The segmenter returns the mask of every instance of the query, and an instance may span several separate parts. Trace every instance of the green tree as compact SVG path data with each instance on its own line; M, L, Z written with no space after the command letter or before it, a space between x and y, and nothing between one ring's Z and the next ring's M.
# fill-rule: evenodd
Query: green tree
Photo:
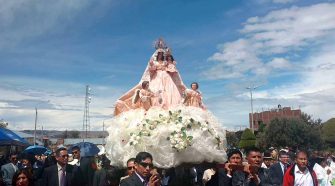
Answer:
M307 124L313 127L318 128L322 126L322 120L320 118L316 119L312 119L314 118L310 115L306 113L302 113L300 118Z
M328 145L332 148L335 148L335 118L333 118L329 120L323 124L322 131L322 137L325 141L327 145Z
M233 132L227 131L226 134L227 144L228 148L230 148L237 147L239 142L239 139L235 132Z
M266 127L266 125L261 121L259 124L258 132L260 132L260 133L264 132L264 131Z
M272 120L265 130L264 135L261 136L260 143L262 146L271 147L269 146L281 147L288 146L297 148L314 149L321 149L323 146L323 141L321 138L321 134L320 130L315 130L314 126L308 124L301 119L287 119L285 118L281 119L275 118L277 119Z
M264 135L265 137L265 132L258 132L256 136L256 146L258 147L262 150L266 150L267 148L267 141L266 143L265 139ZM266 128L265 126L264 131Z
M245 131L240 130L238 131L236 131L235 134L238 139L239 142L241 139L242 133Z
M255 136L249 128L248 128L244 130L242 134L241 139L239 143L239 148L244 149L246 149L250 147L254 147L256 143L256 138Z

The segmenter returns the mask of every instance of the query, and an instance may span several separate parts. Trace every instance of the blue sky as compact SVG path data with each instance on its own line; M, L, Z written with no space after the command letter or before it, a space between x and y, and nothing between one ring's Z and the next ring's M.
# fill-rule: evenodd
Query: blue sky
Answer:
M82 129L85 87L88 83L92 90L92 101L90 105L92 130L101 130L103 121L111 117L115 100L138 82L154 49L153 42L161 36L171 48L184 83L199 82L207 108L217 116L225 128L232 129L248 125L248 114L250 110L250 94L245 88L251 85L261 85L254 93L254 112L273 108L279 104L301 109L315 118L320 118L325 121L335 116L334 96L335 88L335 2L331 0L320 1L306 0L264 0L226 1L218 0L206 1L202 0L156 1L150 0L134 1L128 0L118 1L112 0L106 1L70 0L47 1L19 0L13 1L0 0L0 99L0 117L9 123L9 129L32 129L34 125L34 107L38 108L38 128L51 129Z

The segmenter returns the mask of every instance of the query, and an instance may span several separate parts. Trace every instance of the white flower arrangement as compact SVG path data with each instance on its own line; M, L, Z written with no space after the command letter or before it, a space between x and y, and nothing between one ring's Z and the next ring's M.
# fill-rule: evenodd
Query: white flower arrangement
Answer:
M220 136L219 136L214 128L211 128L208 121L202 122L197 121L190 117L183 117L181 109L176 111L170 111L165 116L164 113L155 113L159 116L149 116L145 118L137 125L139 130L136 130L139 132L133 133L133 132L129 134L130 138L128 143L135 146L141 143L142 137L147 136L151 136L154 132L157 127L161 125L169 125L169 126L173 125L173 130L170 135L165 138L170 141L170 146L178 152L186 149L187 147L192 145L193 136L191 134L193 130L199 130L199 129L203 132L207 132L213 136L218 146L222 144L222 140Z

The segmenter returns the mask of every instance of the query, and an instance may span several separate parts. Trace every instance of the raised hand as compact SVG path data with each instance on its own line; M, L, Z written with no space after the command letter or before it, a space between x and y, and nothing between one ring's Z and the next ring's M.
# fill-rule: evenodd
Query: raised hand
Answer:
M154 174L150 177L149 181L148 186L159 186L160 184L160 178L159 174Z

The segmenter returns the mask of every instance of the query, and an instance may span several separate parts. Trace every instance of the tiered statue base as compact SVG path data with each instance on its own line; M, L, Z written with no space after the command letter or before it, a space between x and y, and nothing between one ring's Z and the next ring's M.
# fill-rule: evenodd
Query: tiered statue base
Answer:
M225 150L226 144L225 131L218 121L209 111L194 107L189 107L181 106L170 110L163 110L159 108L152 108L147 111L141 109L131 110L123 113L115 117L107 122L109 127L108 130L109 135L106 141L106 148L108 157L111 161L112 165L119 166L125 166L127 160L132 157L135 157L138 152L147 151L153 155L154 165L161 168L166 168L175 167L183 163L193 163L210 162L214 161L223 163L226 159L226 154Z

